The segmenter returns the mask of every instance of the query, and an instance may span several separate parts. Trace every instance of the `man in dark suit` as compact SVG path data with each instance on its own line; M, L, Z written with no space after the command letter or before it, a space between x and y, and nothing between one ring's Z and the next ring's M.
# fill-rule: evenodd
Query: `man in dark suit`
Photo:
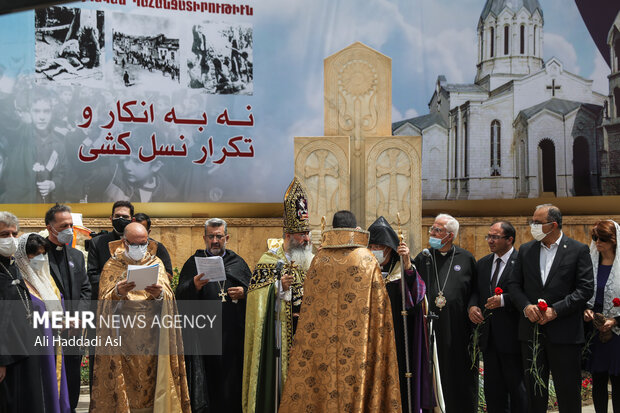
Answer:
M547 204L536 207L531 224L531 232L535 240L522 245L519 251L515 269L510 277L508 289L513 303L524 314L520 318L518 334L522 350L526 384L529 402L528 413L547 412L549 371L553 377L559 408L562 413L581 412L581 348L584 342L583 313L587 300L594 294L592 264L587 246L567 237L562 231L562 214L557 207ZM536 323L539 331L537 338L540 345L536 365L533 365L533 343ZM532 372L533 367L538 368L540 377L545 385L537 385L536 377ZM540 311L536 304L543 299L549 307L544 311Z
M113 205L110 220L113 227L113 231L94 237L91 241L88 250L88 268L87 272L92 288L92 299L97 301L99 289L99 278L102 270L105 264L111 255L108 246L109 242L121 239L123 233L126 226L133 221L134 207L129 201L116 201Z
M523 375L520 344L517 337L517 332L520 313L516 311L506 287L508 280L514 268L518 253L513 246L516 234L515 228L507 220L493 223L486 238L491 253L477 262L478 279L469 302L469 319L476 324L482 324L480 328L479 344L483 355L484 367L484 392L488 413L525 413L527 409L527 398ZM500 288L503 292L496 295L495 288Z
M73 239L73 224L70 207L64 205L56 204L45 213L45 222L49 235L48 239L52 245L48 255L50 271L53 278L64 299L65 310L71 312L89 310L91 294L91 287L86 272L86 268L83 253L70 245ZM78 349L70 348L65 348L65 367L71 410L75 411L78 403L80 391L80 376L81 356ZM72 333L79 333L79 325L77 330Z

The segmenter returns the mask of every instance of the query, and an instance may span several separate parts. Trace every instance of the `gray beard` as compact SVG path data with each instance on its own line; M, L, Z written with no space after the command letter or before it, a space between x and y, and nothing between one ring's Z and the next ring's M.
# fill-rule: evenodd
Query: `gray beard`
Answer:
M306 247L302 247L292 248L290 252L291 257L291 261L294 261L296 265L298 265L304 272L308 270L314 256L312 253L312 245L310 244Z

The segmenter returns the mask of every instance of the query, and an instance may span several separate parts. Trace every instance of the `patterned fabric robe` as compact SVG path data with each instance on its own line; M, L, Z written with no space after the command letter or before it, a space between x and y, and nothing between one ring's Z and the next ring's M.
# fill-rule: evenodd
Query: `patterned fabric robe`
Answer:
M276 361L274 356L275 336L275 313L274 309L276 293L275 282L281 275L278 269L278 261L283 261L282 271L292 271L294 280L291 286L292 297L291 301L280 300L281 354L281 384L286 379L288 364L289 349L292 343L294 331L293 326L293 313L301 305L305 273L301 268L294 266L290 269L290 263L286 257L283 248L270 250L262 255L254 271L247 294L242 398L243 412L249 413L274 412L275 374Z
M98 348L95 360L91 397L90 412L122 412L126 413L147 412L191 412L186 374L181 333L177 329L121 328L119 333L117 329L107 327L98 323L97 335L102 337L102 343L109 336L121 335L123 344L122 351ZM141 261L136 262L125 255L122 240L109 242L111 257L107 262L101 274L99 289L99 303L97 317L113 314L130 315L145 314L148 324L156 314L163 316L176 314L175 298L162 262L155 256L157 245L150 241L148 251ZM128 296L121 298L117 296L115 289L116 284L127 277L127 266L131 264L136 265L152 265L159 264L158 284L163 286L161 306L154 305L152 296L143 290L129 292Z
M401 412L401 404L398 367L391 307L379 265L371 252L367 249L368 233L360 230L336 229L323 234L322 249L315 257L306 276L304 302L290 356L287 379L284 388L279 413L316 412L373 412Z

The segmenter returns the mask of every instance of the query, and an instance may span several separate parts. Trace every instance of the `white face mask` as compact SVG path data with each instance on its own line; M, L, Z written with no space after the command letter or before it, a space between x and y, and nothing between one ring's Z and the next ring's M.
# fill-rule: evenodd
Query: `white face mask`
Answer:
M136 261L139 261L143 259L147 251L148 245L149 244L144 244L146 245L129 245L126 254L128 257Z
M9 237L4 238L0 238L0 255L5 257L9 257L13 255L17 250L18 242L18 238Z
M64 245L72 243L73 239L73 228L69 227L59 232L57 232L52 226L52 228L56 233L56 237L59 243Z
M45 255L41 254L37 256L36 256L31 259L30 260L30 265L33 269L36 273L37 272L44 268L45 263L46 265L46 260Z
M550 233L544 233L542 228L544 224L530 224L530 227L531 233L535 240L540 241L541 241Z
M373 250L371 251L376 258L380 265L382 264L385 259L383 250Z

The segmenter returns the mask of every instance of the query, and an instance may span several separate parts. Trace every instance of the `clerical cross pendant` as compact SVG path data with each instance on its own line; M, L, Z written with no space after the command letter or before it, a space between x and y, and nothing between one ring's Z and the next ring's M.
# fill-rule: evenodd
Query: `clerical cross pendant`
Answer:
M218 296L220 296L222 302L226 302L226 298L227 294L224 290L221 290L219 294L218 292Z
M435 300L435 304L439 309L441 311L443 307L447 304L447 301L442 291L439 291L438 295Z

